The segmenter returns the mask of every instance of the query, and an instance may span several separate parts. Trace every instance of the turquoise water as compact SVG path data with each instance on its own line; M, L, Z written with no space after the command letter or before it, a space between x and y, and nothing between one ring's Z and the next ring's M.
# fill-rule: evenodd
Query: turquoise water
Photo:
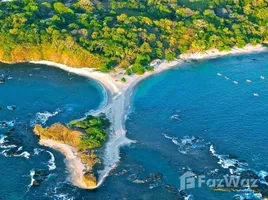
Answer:
M186 172L192 172L196 174L219 178L232 173L240 173L247 170L263 183L258 185L263 194L267 195L267 181L259 175L267 176L263 171L268 171L267 141L268 137L268 75L267 52L258 54L233 56L186 63L182 66L153 76L139 83L134 92L132 104L132 111L126 123L128 137L138 142L128 147L122 148L121 153L122 158L117 168L113 170L102 186L94 191L89 191L78 189L70 184L67 179L67 172L61 155L55 151L38 146L36 140L31 131L31 123L37 119L36 113L48 111L56 116L48 118L45 124L48 125L56 121L67 122L72 119L81 117L91 109L96 109L102 100L102 96L99 87L92 82L84 78L68 74L57 69L35 65L1 66L0 73L14 77L0 87L0 105L4 107L0 112L0 120L10 121L15 120L15 128L14 137L19 138L23 150L30 153L29 159L22 157L10 157L0 156L1 175L0 180L0 198L5 199L147 199L184 199L188 194L188 199L197 199L218 200L233 199L236 194L242 195L240 199L259 199L250 192L235 191L217 192L205 186L180 192L180 176ZM32 169L48 169L48 162L51 158L49 153L43 151L37 155L33 154L36 148L48 150L54 154L55 158L56 169L50 171L47 179L38 187L28 187L31 180L29 174ZM16 105L16 110L12 111L5 108L9 105ZM2 135L9 129L0 129ZM37 71L30 69L38 67Z

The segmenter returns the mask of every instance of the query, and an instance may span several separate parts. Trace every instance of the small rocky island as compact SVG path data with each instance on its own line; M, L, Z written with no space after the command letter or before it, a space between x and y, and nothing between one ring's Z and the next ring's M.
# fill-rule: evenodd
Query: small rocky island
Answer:
M66 159L66 163L69 170L71 174L72 180L76 186L87 189L91 189L97 187L97 178L96 174L92 168L98 163L100 163L100 160L96 154L95 149L100 147L104 144L107 139L107 131L110 126L110 121L106 117L106 116L102 114L98 116L89 116L84 119L80 121L71 121L68 125L64 125L60 123L56 123L49 127L43 128L40 124L35 125L33 132L40 137L40 144L46 146L50 147L61 152L65 155Z

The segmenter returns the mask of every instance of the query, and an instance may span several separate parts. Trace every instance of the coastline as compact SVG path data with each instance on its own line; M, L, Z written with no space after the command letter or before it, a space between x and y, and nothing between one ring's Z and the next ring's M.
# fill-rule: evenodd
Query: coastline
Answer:
M88 189L86 185L82 179L84 174L85 165L82 162L79 156L77 156L77 150L73 147L66 144L60 143L53 140L47 140L41 139L39 142L40 145L48 147L58 151L62 153L65 157L65 163L71 176L70 177L73 184L78 187L84 189Z
M104 170L98 171L99 179L96 188L100 186L113 168L117 165L120 160L120 147L128 145L136 141L132 141L126 137L125 120L130 111L130 106L129 108L132 93L138 82L150 76L161 72L168 69L176 67L186 61L206 59L209 59L222 56L238 54L255 53L265 51L268 49L260 45L254 46L248 45L243 49L234 48L230 51L221 52L217 50L210 50L203 53L199 53L183 54L179 56L179 59L172 61L163 61L157 66L153 72L147 72L142 75L133 75L129 76L119 73L110 73L108 74L96 71L94 69L84 68L79 69L77 68L72 68L62 64L55 63L48 61L31 61L30 63L47 65L59 68L66 71L90 78L95 80L103 86L108 97L106 104L89 114L96 115L104 112L110 120L112 125L110 132L109 139L105 146L104 157L102 158L105 167ZM40 144L57 150L64 154L66 158L66 164L71 175L73 184L84 189L95 189L93 188L86 188L83 184L81 175L86 167L82 163L80 158L77 157L75 151L72 147L49 140L40 140ZM126 83L119 81L122 77L126 78Z

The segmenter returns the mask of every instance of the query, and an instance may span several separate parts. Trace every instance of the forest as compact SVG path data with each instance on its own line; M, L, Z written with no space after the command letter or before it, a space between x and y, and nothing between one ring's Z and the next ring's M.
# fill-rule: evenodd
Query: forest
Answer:
M65 64L74 67L87 67L96 68L104 72L110 71L116 67L121 67L126 69L128 73L135 73L142 74L153 59L161 59L172 60L182 53L201 52L213 48L221 50L230 50L233 46L242 47L249 43L253 45L268 42L268 0L115 0L12 0L5 2L0 2L0 62L22 62L32 60L48 60Z

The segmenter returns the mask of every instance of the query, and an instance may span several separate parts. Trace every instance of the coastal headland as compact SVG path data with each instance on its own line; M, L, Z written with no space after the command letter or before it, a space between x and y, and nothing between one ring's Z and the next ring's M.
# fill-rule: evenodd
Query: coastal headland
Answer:
M179 58L173 61L162 61L156 64L153 71L148 71L141 75L134 74L128 75L121 69L117 69L116 72L107 73L103 73L90 68L75 68L69 67L63 64L60 64L48 61L28 61L35 64L42 64L57 67L63 70L93 79L100 83L104 88L104 92L107 97L106 100L99 109L91 112L90 115L97 116L102 113L105 114L110 121L111 125L109 131L109 138L106 144L103 159L104 169L98 172L98 179L96 185L90 186L85 185L83 178L86 166L82 162L77 153L78 150L67 144L60 143L54 140L50 140L49 138L40 138L40 144L57 150L66 156L66 164L71 176L73 184L80 188L89 189L95 189L102 185L105 179L109 174L110 171L117 165L120 160L120 147L128 145L135 142L127 138L126 135L125 121L130 109L130 102L133 91L137 83L149 76L177 66L187 61L203 59L208 59L220 56L236 54L251 53L265 51L268 49L260 45L254 46L248 45L243 48L234 48L230 51L226 51L210 50L203 53L182 54ZM125 81L121 81L123 77Z

